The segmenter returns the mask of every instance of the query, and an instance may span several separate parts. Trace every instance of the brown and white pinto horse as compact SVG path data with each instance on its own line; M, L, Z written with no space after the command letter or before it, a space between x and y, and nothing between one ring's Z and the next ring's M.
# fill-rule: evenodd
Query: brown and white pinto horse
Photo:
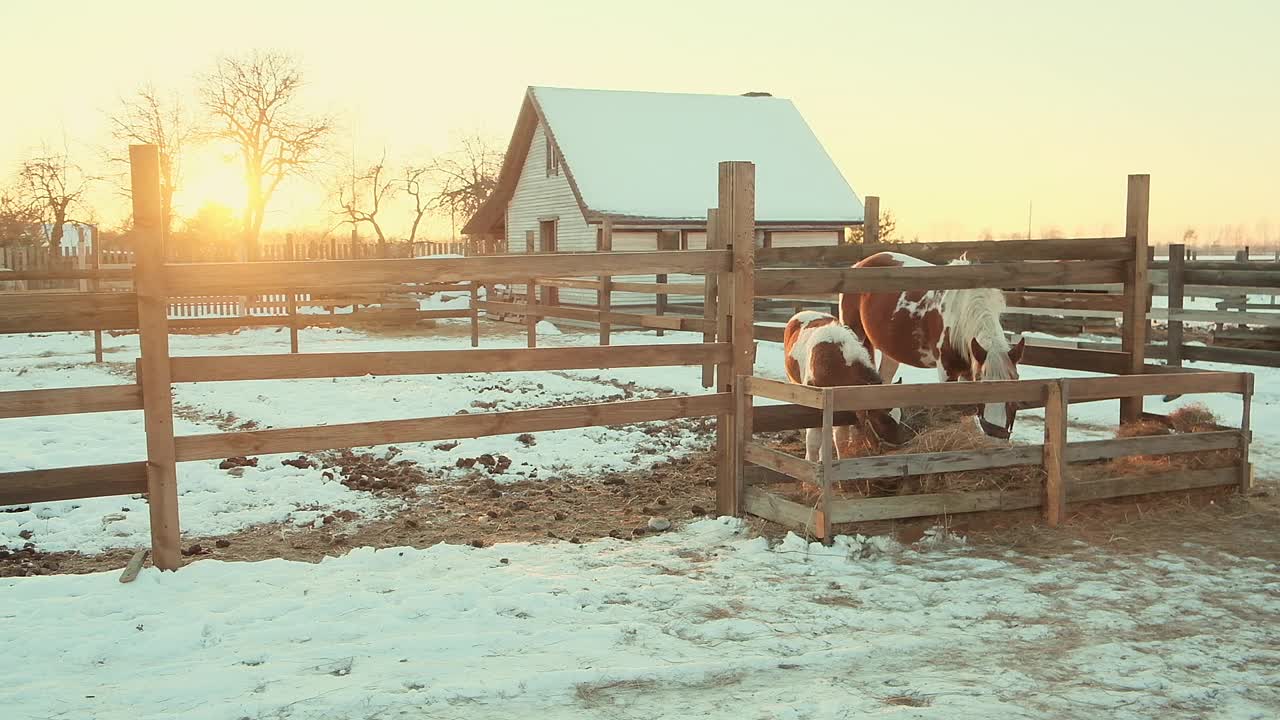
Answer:
M892 293L842 293L840 300L841 321L865 339L867 351L878 349L881 354L880 374L885 382L891 382L901 362L919 368L937 367L940 381L1018 380L1017 365L1024 351L1025 339L1010 347L999 319L1006 303L999 289L962 289ZM1016 403L989 403L977 413L981 429L993 438L1008 439L1014 425ZM932 264L901 253L881 252L861 260L853 267L918 267ZM969 264L964 255L953 264Z
M819 387L881 384L881 380L862 341L833 315L812 311L803 311L794 315L787 323L784 333L785 368L789 382ZM862 427L884 443L902 445L909 439L904 429L887 410L860 411L856 414ZM806 433L806 460L818 461L823 436L819 428L809 428ZM838 457L841 443L851 440L852 428L841 426L834 429L833 438Z

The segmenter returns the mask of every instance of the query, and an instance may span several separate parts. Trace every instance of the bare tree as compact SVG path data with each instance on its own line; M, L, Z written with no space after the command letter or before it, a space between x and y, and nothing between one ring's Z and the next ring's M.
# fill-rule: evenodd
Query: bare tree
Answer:
M0 245L35 245L41 242L42 235L39 225L39 219L30 202L12 191L0 190Z
M902 237L897 233L896 220L891 210L883 210L880 215L878 229L878 243L896 243L902 241ZM846 242L852 244L860 244L864 242L864 225L859 225L848 228Z
M354 226L365 222L372 227L377 237L379 257L386 257L386 236L378 219L378 215L385 201L394 196L396 180L385 176L385 150L382 158L359 175L353 175L349 184L344 182L339 183L337 189L338 214L344 218L343 222Z
M247 196L242 228L244 248L249 259L257 257L257 244L269 202L285 178L301 173L316 160L332 130L332 121L326 117L305 117L298 112L298 94L303 85L303 75L295 60L284 54L272 52L255 52L245 57L221 59L212 73L202 79L201 95L203 104L213 117L215 127L211 132L212 137L235 143L241 151L247 186Z
M44 224L44 237L48 244L50 256L56 258L60 256L65 224L77 209L89 185L89 179L78 166L70 162L66 155L51 154L46 151L43 155L24 161L19 170L20 191L25 202L37 219Z
M407 166L404 171L404 176L400 181L404 186L405 192L413 201L412 219L408 239L411 244L416 241L416 234L422 220L428 211L432 210L432 199L424 185L429 176L431 170L430 166L422 165L420 166Z
M479 133L462 137L459 148L431 163L431 173L437 182L437 189L432 198L432 206L440 212L449 214L452 227L452 238L456 241L456 226L458 217L470 218L495 188L503 161L504 153L494 148Z
M152 85L143 85L132 97L121 98L119 109L108 117L114 140L119 144L153 144L158 147L160 166L160 186L163 229L166 235L171 231L174 217L173 197L181 182L181 159L185 147L194 134L194 126L178 97L164 98ZM113 151L108 153L108 160L117 165L128 165L128 154L119 154L118 147L113 147Z

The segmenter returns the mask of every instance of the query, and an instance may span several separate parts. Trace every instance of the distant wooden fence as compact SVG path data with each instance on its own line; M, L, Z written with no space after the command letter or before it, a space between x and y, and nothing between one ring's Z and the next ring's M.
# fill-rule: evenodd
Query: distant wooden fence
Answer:
M747 464L825 483L861 472L862 460L837 463L826 446L820 467L761 448L752 438L755 433L820 426L829 429L843 411L911 405L972 405L1005 400L1047 406L1054 435L1042 448L1013 448L987 457L1045 464L1050 474L1042 494L1028 493L1021 501L1044 506L1050 523L1059 521L1065 501L1229 483L1248 488L1248 418L1253 376L1239 372L1152 376L1142 361L1145 293L1136 293L1146 275L1145 175L1131 179L1129 236L1070 244L1054 241L975 245L1000 261L969 267L866 269L756 267L771 254L754 250L754 165L732 161L719 166L719 207L709 213L709 249L628 253L609 252L430 259L165 264L156 252L139 258L135 293L102 293L98 303L77 304L79 325L137 324L141 347L136 385L0 393L0 418L143 409L147 439L146 462L0 474L0 505L144 491L148 494L154 564L165 570L180 566L177 463L251 454L284 453L705 417L716 417L717 510L725 516L754 512L829 538L832 522L886 515L888 502L869 500L846 506L824 500L820 517L760 495L744 484ZM611 277L627 273L693 273L709 277L705 318L694 318L701 343L618 346L172 357L166 339L172 323L164 310L170 298L305 291L358 291L361 287L403 284L511 283L561 275ZM1016 264L1022 277L1045 282L1117 282L1125 284L1126 348L1123 352L1077 351L1040 359L1040 364L1069 367L1087 363L1125 376L1070 382L1021 381L815 389L752 378L755 350L753 299L759 295L785 295L799 288L836 292L848 286L864 289L983 287L1008 283ZM512 411L290 428L176 436L171 397L174 383L383 375L533 371L696 365L714 369L712 393ZM1229 437L1208 433L1185 445L1162 438L1133 438L1102 445L1065 444L1065 403L1121 398L1123 420L1139 418L1141 396L1171 389L1187 392L1234 392L1245 397L1242 429ZM1229 446L1241 447L1243 460L1230 472L1175 480L1076 485L1064 472L1066 462L1115 455L1138 455ZM158 155L155 146L133 146L134 218L141 237L157 237L159 228ZM997 498L951 499L924 496L891 512L916 515L985 509ZM787 404L752 408L753 395L773 397ZM926 466L899 456L909 474ZM1018 263L1014 260L1060 260L1065 252L1068 262ZM620 318L627 322L656 322L642 316Z

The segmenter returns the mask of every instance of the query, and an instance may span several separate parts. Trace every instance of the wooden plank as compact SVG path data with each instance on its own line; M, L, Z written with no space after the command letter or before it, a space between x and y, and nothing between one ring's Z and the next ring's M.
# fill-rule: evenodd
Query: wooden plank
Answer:
M1162 455L1239 448L1243 431L1233 430L1191 433L1163 436L1125 438L1105 440L1073 442L1068 444L1065 456L1067 462L1076 463L1111 459L1121 457L1148 455Z
M659 282L652 283L632 282L614 282L611 286L614 292L624 292L650 294L685 295L695 296L702 295L705 289L703 284L697 283L681 283Z
M133 329L137 327L137 296L131 292L0 292L0 333L19 333Z
M1046 386L1043 463L1046 474L1043 497L1043 507L1046 524L1050 527L1057 527L1065 520L1066 500L1067 468L1066 443L1068 422L1069 381L1059 381Z
M33 280L80 280L85 279L94 280L127 281L133 279L133 270L129 268L117 269L55 269L35 271L12 271L4 273L3 280L8 281Z
M119 579L120 583L129 583L136 579L141 570L146 557L149 552L145 549L138 549L131 557Z
M879 209L879 202L880 198L877 196L866 196L864 203L863 236L863 245L880 245L879 218L880 214Z
M1041 464L1043 460L1042 448L1036 445L958 451L950 451L873 456L843 459L833 465L834 480L840 481L900 477L947 472L956 472L1016 466Z
M1239 297L1241 295L1263 295L1280 294L1280 286L1248 286L1198 285L1188 284L1184 284L1184 295L1191 297L1209 297L1222 299ZM1153 293L1160 295L1168 295L1170 291L1168 286L1153 285Z
M17 505L119 495L141 494L147 491L147 465L144 461L113 464L10 472L0 473L0 506Z
M717 416L716 433L717 489L738 483L737 478L733 477L736 444L735 427L735 417L729 413ZM733 304L734 273L726 271L717 274L718 295L716 305L715 328L719 342L732 342L733 330L731 313ZM718 392L734 392L735 380L733 373L733 363L732 358L715 366L715 387ZM708 238L709 247L719 250L726 249L725 226L721 221L721 209L717 207L714 211L716 222L708 228L715 231L715 236ZM718 492L717 510L722 511Z
M932 263L947 263L965 253L972 261L1049 260L1129 260L1132 256L1132 243L1123 237L1104 238L1036 239L1028 240L874 244L843 244L835 246L824 246L760 249L757 254L759 267L804 266L811 267L830 266L849 266L864 258L879 252L901 252Z
M819 481L819 472L820 466L816 463L770 448L758 442L751 442L744 447L743 457L746 461L786 475L799 481L813 485L817 485Z
M179 461L215 459L238 455L286 453L487 436L626 424L729 413L733 398L729 392L696 396L685 396L526 410L320 426L184 436L177 439Z
M1041 506L1042 489L1002 491L997 490L954 493L922 494L872 498L845 499L833 501L832 520L835 524L921 517L983 511L1024 509Z
M1200 270L1189 267L1185 274L1185 283L1189 285L1202 286L1214 286L1230 288L1247 288L1255 290L1266 289L1273 290L1280 287L1280 270Z
M1013 308L1032 308L1086 310L1113 312L1123 312L1125 300L1123 295L1098 293L1046 292L1011 292L1004 293L1007 306Z
M527 348L536 348L537 342L536 324L540 316L535 314L538 304L537 278L529 277L526 281L525 311L524 315L526 327ZM525 235L526 243L526 256L533 257L538 251L537 239L534 230L527 230Z
M785 327L778 325L768 325L757 323L753 326L754 339L761 341L783 343L785 335Z
M1252 489L1254 479L1249 454L1252 433L1251 428L1251 412L1255 376L1250 372L1246 377L1243 395L1240 441L1239 445L1241 452L1239 485L1241 493L1248 494Z
M731 376L733 384L753 374L755 347L753 337L755 260L755 165L749 162L730 161L718 163L718 215L719 231L724 246L732 251L732 304L728 306L730 330L728 337L732 347ZM741 492L741 475L732 472L720 479L717 489L717 508L722 515L739 515L742 509ZM743 417L736 420L744 427L743 434L748 437L752 435L751 417ZM734 451L729 456L737 458L742 451L737 445L737 437L732 437Z
M743 492L743 512L765 519L809 536L813 536L814 526L812 509L769 492L760 487L746 486Z
M523 282L530 277L668 273L699 274L730 269L730 256L727 251L672 251L612 253L557 253L480 256L459 258L343 260L339 261L282 261L243 263L170 264L165 267L172 294L221 294L243 292L279 291L305 287L347 287L381 283L451 282Z
M1169 282L1167 291L1169 316L1166 360L1169 365L1178 367L1182 366L1183 322L1176 316L1184 308L1185 276L1185 244L1171 244L1169 248L1170 258L1168 265Z
M822 389L822 404L823 424L821 428L821 442L819 456L819 469L820 495L818 509L814 517L815 535L828 545L832 541L831 524L831 505L832 501L833 467L835 461L834 432L834 404L833 391L830 387Z
M102 244L99 230L95 227L93 234L93 245L92 268L95 273L95 277L91 279L88 290L95 292L101 292L100 272L101 268ZM101 363L104 359L104 351L102 329L94 329L95 363Z
M1072 379L1071 402L1138 397L1149 395L1213 393L1239 393L1243 391L1246 373L1212 372L1188 372L1156 375L1139 375Z
M1027 365L1081 371L1115 374L1125 372L1129 367L1129 353L1120 351L1058 347L1027 343L1021 363Z
M572 289L599 290L599 280L584 280L569 278L536 278L539 286Z
M131 184L136 255L135 281L137 295L141 377L147 452L147 490L150 516L153 562L161 570L175 570L181 565L176 459L169 361L167 306L159 177L159 154L156 145L130 145Z
M1172 321L1182 321L1177 323L1179 327L1179 344L1181 341L1181 322L1195 322L1220 323L1238 325L1254 325L1268 327L1280 327L1280 313L1254 312L1227 310L1189 310L1171 308L1165 312L1153 311L1152 316L1157 318L1163 316Z
M1280 351L1219 347L1211 347L1192 345L1184 345L1182 349L1183 356L1186 360L1262 366L1267 367L1280 367Z
M1143 494L1169 492L1236 484L1239 479L1240 468L1234 466L1221 468L1196 470L1182 470L1165 473L1124 477L1068 483L1067 498L1069 502L1081 502Z
M142 388L137 385L87 387L26 390L0 392L0 419L11 418L138 410L143 409Z
M468 286L470 301L469 314L471 347L476 348L479 344L479 294L480 284L472 281Z
M908 290L1023 287L1035 283L1066 285L1078 283L1108 283L1122 281L1125 277L1125 264L1118 261L1093 261L1089 262L1007 262L956 266L817 269L761 269L756 274L755 295L762 297L775 297L794 293L817 294L835 293L855 289L862 292L897 292Z
M753 407L753 432L758 433L778 432L786 430L801 429L820 426L822 422L820 409L794 405L765 405ZM836 412L834 418L837 425L842 426L855 425L858 421L854 412Z
M616 325L664 329L691 332L704 332L706 325L701 318L675 315L657 316L615 312L605 313L592 309L562 306L539 306L530 310L522 303L480 302L482 310L525 316L532 315L536 317L555 317L598 322L603 318Z
M758 377L748 376L741 379L742 383L749 394L812 408L822 408L823 391L819 388Z
M1017 380L1009 381L962 382L845 387L835 388L836 410L858 410L909 407L936 407L958 405L971 405L998 402L1037 402L1043 400L1044 388L1049 381Z
M727 343L697 344L690 343L592 347L466 350L280 354L239 356L188 356L171 358L172 382L194 382L403 375L491 372L515 372L699 365L708 362L719 362L729 357L730 347Z
M287 293L287 306L286 311L289 321L288 325L290 333L290 352L295 354L299 353L298 321L297 306L296 302L297 298L297 293Z
M612 278L608 275L598 275L599 289L597 293L597 309L601 314L599 318L599 344L605 346L610 345L611 325L606 316L612 309ZM613 223L607 219L602 222L597 238L599 252L612 252Z
M706 274L704 278L704 292L703 315L704 324L703 339L704 343L716 342L716 322L718 311L717 306L718 296L718 276L714 274ZM706 244L707 249L718 249L716 245L716 209L708 209ZM715 386L715 365L709 364L702 368L702 387L707 388Z

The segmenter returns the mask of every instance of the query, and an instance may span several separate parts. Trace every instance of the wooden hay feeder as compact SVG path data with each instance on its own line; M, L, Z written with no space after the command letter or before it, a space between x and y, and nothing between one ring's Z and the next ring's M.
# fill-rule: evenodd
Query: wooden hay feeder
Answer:
M749 422L739 427L737 463L744 511L829 543L834 525L983 511L1043 508L1047 525L1055 526L1063 520L1067 503L1227 485L1251 486L1248 452L1252 375L1248 373L1192 372L1176 374L1116 376L1081 379L816 388L745 376L736 391L738 408L750 407L754 395L812 408L821 412L824 442L818 462L811 462L770 447L754 437ZM934 452L918 452L837 459L830 435L840 413L858 410L916 407L970 406L994 402L1017 402L1025 408L1045 407L1044 443ZM1244 408L1240 428L1196 428L1194 432L1148 435L1067 443L1067 411L1069 404L1175 392L1183 394L1224 392L1242 395ZM1021 466L1041 469L1024 476L1041 479L1036 484L993 489L935 492L878 497L840 496L835 484L850 481L881 481L944 473L961 473ZM767 487L780 479L796 480L816 488L815 500L805 504ZM1116 461L1195 453L1215 458L1210 468L1192 461L1141 465Z

